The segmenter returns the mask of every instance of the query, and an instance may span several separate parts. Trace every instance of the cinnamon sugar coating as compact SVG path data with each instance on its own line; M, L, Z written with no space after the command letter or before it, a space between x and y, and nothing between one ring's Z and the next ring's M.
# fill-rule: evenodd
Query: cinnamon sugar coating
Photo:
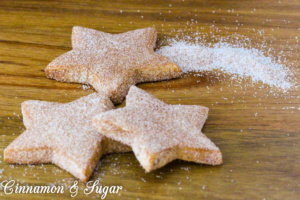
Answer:
M45 70L47 77L64 82L74 82L92 85L96 90L109 96L114 103L120 103L123 99L131 86L140 82L157 81L180 77L181 71L179 67L167 58L154 52L154 48L157 34L154 28L139 29L119 34L112 34L81 27L74 27L72 35L72 50L60 56L54 60L47 66Z
M98 93L94 93L69 103L59 103L34 100L26 101L22 103L22 107L23 119L26 130L5 149L4 154L4 160L9 163L26 164L53 163L69 172L77 178L85 182L89 179L101 155L106 153L130 151L129 147L100 135L92 126L92 117L97 114L115 108L107 96Z
M133 151L143 168L148 172L161 167L175 159L179 159L213 165L218 165L222 163L222 154L218 147L208 138L201 132L201 130L208 116L208 108L202 106L190 105L168 105L142 90L132 85L126 98L126 107L108 111L97 116L93 120L94 127L100 132L111 139L119 141L132 147Z

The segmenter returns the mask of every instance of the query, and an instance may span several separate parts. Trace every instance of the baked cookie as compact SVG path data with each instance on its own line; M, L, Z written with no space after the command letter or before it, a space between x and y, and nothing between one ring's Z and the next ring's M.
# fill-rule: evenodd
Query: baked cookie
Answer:
M161 167L173 160L178 158L183 160L212 165L220 165L222 162L222 154L218 147L208 138L201 132L201 130L208 116L208 108L202 106L190 105L168 105L142 90L132 85L126 98L126 107L108 111L97 116L93 120L94 127L102 134L110 138L131 146L135 155L144 169L148 172Z
M9 163L26 164L53 163L69 172L77 178L84 182L88 180L94 169L102 154L109 153L130 151L129 147L100 135L92 126L92 117L97 114L115 108L109 98L99 93L94 93L69 103L58 103L33 100L22 102L22 109L23 119L26 130L5 149L4 154L4 160Z
M126 95L130 87L140 82L157 81L175 78L181 76L181 71L179 67L168 59L154 52L154 48L156 41L157 34L155 28L150 28L140 29L119 34L112 34L81 27L74 27L72 35L72 50L60 56L54 60L47 66L45 70L47 77L53 79L64 82L74 82L92 85L96 90L109 96L114 103L120 103Z

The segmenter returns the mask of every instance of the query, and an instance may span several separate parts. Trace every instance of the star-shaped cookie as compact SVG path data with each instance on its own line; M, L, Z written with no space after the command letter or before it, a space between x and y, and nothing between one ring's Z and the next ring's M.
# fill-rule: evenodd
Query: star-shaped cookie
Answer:
M175 159L179 159L213 165L218 165L222 163L222 154L218 147L208 138L201 132L201 130L207 118L208 112L208 108L202 106L190 105L168 105L142 90L132 85L126 98L126 107L108 111L97 116L93 120L94 127L101 133L110 138L131 146L135 155L144 169L148 172L161 167Z
M64 82L74 82L92 85L95 89L108 95L114 103L120 103L126 95L130 87L140 82L157 81L180 77L181 71L179 67L167 58L154 52L154 48L156 41L157 34L154 28L139 29L119 34L112 34L81 27L74 27L72 34L72 50L60 56L54 60L47 66L45 70L47 77Z
M99 134L92 126L92 117L97 114L115 108L107 96L98 93L94 93L69 103L60 103L31 100L23 102L22 107L23 119L26 130L5 149L4 154L4 160L10 163L26 164L49 163L53 163L64 169L72 174L77 178L85 182L89 179L101 155L106 153L130 151L129 147L120 143L107 138Z

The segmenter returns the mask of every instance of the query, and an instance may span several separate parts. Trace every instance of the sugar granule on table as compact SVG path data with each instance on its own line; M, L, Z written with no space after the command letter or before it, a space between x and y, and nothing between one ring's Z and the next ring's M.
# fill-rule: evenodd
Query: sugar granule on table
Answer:
M244 77L250 77L253 82L261 82L270 86L279 88L283 90L288 90L296 84L292 80L291 76L293 75L292 71L286 66L280 62L276 62L274 58L265 56L262 51L258 50L259 49L241 47L224 42L219 42L209 46L202 43L191 43L184 40L171 40L169 45L160 47L157 52L166 57L167 57L178 65L184 73L193 72L201 72L218 70L233 75L238 75Z

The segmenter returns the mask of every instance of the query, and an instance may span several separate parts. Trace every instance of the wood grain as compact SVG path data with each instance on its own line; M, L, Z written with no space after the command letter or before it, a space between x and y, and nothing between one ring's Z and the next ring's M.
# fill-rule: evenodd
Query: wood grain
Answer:
M23 101L31 99L64 102L70 101L93 92L93 89L83 90L82 85L57 82L46 78L43 70L49 62L71 48L71 31L73 26L77 25L113 33L118 33L144 27L155 26L159 33L159 40L177 35L173 30L182 30L186 36L198 31L221 37L231 37L233 33L251 38L254 47L259 47L263 44L274 49L273 55L278 56L282 50L299 79L300 2L296 0L292 1L275 1L271 0L257 1L236 1L232 0L222 1L113 1L52 1L48 0L38 1L6 0L0 3L0 134L0 180L13 179L24 185L44 185L51 184L68 186L76 180L71 175L52 164L34 166L20 165L9 165L3 161L3 149L24 130L20 106ZM299 91L291 91L273 96L268 88L260 89L261 84L246 86L249 80L244 80L243 87L236 81L237 86L233 86L229 76L225 75L221 80L213 74L204 74L197 76L188 73L181 78L167 82L147 83L137 85L169 104L199 104L210 108L209 118L202 131L215 142L223 152L224 162L222 166L214 167L179 161L175 161L162 168L151 173L145 173L131 153L103 156L91 180L99 179L102 185L120 185L124 188L119 195L109 193L106 199L298 199L300 195L300 129L299 124L300 118ZM1 190L0 199L66 199L71 198L68 190L62 195L17 194L7 195ZM80 183L78 199L87 197L83 194L84 184ZM87 198L101 198L96 194L90 194Z

